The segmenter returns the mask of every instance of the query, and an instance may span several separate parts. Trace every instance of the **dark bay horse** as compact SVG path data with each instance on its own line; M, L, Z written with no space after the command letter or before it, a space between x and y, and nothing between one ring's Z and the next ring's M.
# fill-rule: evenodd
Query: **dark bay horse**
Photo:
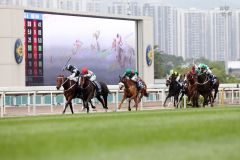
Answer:
M101 84L101 89L102 89L100 94L98 96L96 93L96 86L90 81L88 77L81 76L80 79L80 87L82 91L82 97L84 108L88 109L87 110L87 113L89 113L89 109L88 102L90 102L92 98L96 97L101 103L106 112L108 108L107 105L107 99L108 95L110 92L107 86L104 82L99 82L100 86Z
M198 103L199 95L202 95L204 99L203 106L204 108L207 103L208 105L208 100L210 103L212 107L213 105L212 87L210 80L206 74L199 74L201 75L192 74L190 71L187 75L188 87L189 92L188 99L190 99L192 103L193 107L199 107Z
M212 93L213 88L211 82L211 81L207 75L203 73L203 74L198 75L197 78L198 90L199 94L201 94L204 98L203 107L208 104L209 101L212 107L213 105L213 101L214 101Z
M166 80L166 84L167 88L169 85L169 90L168 94L165 99L163 106L165 107L166 101L169 99L167 98L174 97L174 107L177 107L178 103L178 98L181 90L181 86L179 84L176 80L175 77L171 76Z
M68 105L69 105L72 113L73 114L72 99L77 98L81 98L82 100L82 92L79 87L78 87L76 82L72 80L67 79L69 78L64 77L64 75L59 75L56 80L56 87L58 91L63 85L64 90L64 94L66 101L65 107L63 111L63 115L64 114ZM93 109L97 108L91 103L93 102L89 101Z
M130 106L131 100L134 100L135 104L134 107L136 107L136 111L138 109L138 105L139 101L140 101L138 96L138 92L135 82L129 79L125 76L121 77L120 75L119 77L119 81L120 91L124 85L124 93L121 101L118 107L118 109L121 109L121 106L126 99L128 98L129 105L128 106L128 110L131 111L131 107Z

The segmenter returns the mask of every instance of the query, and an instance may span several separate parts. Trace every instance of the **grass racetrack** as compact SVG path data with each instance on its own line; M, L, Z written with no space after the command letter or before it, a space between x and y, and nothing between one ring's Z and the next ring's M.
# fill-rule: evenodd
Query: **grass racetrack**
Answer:
M240 107L229 106L227 107L220 107L193 109L157 110L123 112L101 113L80 114L70 115L56 115L46 116L6 118L0 119L0 160L13 160L17 159L28 160L86 160L90 159L95 160L150 160L154 159L159 160L173 159L180 160L240 160Z

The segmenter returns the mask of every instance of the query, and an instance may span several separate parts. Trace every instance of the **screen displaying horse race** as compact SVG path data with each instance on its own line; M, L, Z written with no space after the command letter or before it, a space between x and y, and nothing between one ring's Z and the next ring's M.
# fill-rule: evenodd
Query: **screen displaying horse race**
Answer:
M125 20L104 18L86 17L65 15L25 12L25 43L26 81L26 85L55 85L57 75L63 74L67 76L71 74L70 72L61 70L67 63L76 66L81 71L81 67L86 67L95 73L98 81L102 81L110 85L118 84L119 76L123 74L126 68L136 68L137 58L137 40L136 21L132 20Z

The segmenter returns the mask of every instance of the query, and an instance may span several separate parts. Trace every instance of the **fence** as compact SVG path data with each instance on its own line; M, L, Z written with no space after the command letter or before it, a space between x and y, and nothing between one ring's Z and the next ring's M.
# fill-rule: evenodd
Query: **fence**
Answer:
M64 107L65 101L63 97L63 90L56 90L56 86L40 86L36 87L0 87L0 106L1 110L0 110L2 118L6 113L6 107L21 106L27 106L27 113L30 115L36 115L36 110L37 106L50 106L50 112L53 112L53 106L60 104ZM240 104L240 89L238 84L221 84L219 88L219 92L217 96L216 103L221 104ZM159 106L163 106L163 103L168 92L168 88L164 85L158 84L148 85L148 91L150 96L148 98L144 97L140 105L140 109L144 107L144 103L149 102L158 102ZM122 91L119 90L117 85L108 85L109 89L112 94L108 98L109 103L114 104L114 109L116 112L119 103L119 99L121 99L122 95ZM73 104L80 103L82 101L76 98L73 102ZM186 100L184 97L184 108L186 108ZM32 113L31 111L32 108Z

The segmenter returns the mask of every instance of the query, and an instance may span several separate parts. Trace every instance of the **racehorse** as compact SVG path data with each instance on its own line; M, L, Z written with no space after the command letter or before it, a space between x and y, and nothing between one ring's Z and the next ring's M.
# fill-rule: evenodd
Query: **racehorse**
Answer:
M72 80L67 79L69 78L64 77L64 75L59 75L58 77L57 75L56 83L56 87L58 91L63 85L64 90L64 94L66 101L65 107L63 111L63 115L64 114L68 105L69 105L72 113L73 114L72 99L77 98L82 98L82 93L79 87L78 87L76 82ZM93 109L97 108L92 104L91 100L90 103Z
M208 101L210 102L211 106L213 106L213 102L214 98L213 100L212 89L213 89L212 86L211 81L207 75L203 73L203 74L198 75L197 78L198 84L197 82L198 86L198 91L204 98L203 106L204 108L207 103L208 105Z
M174 97L174 107L177 107L178 103L178 99L181 89L181 87L178 82L177 82L175 77L171 76L166 80L166 84L167 88L169 85L169 90L168 94L165 99L163 106L165 107L166 102L168 98L173 97Z
M198 91L198 87L197 82L196 75L191 73L192 72L188 72L186 75L187 83L187 89L188 93L187 94L188 98L189 99L187 100L192 102L192 106L195 107L199 107L198 102L199 95Z
M90 102L93 97L94 99L94 95L100 101L102 105L105 110L106 112L108 108L107 105L107 99L108 95L110 92L107 86L104 82L99 82L100 86L101 84L101 89L102 89L100 94L96 94L96 86L92 83L88 77L80 76L80 87L82 91L82 97L84 108L88 109L87 110L87 113L89 113L89 109L88 102Z
M133 99L135 103L134 108L135 106L137 111L138 106L138 102L140 101L138 96L138 92L135 82L129 79L125 76L121 77L120 75L119 77L119 81L120 91L124 85L124 93L121 101L119 105L118 109L121 109L121 106L125 99L129 98L128 100L129 104L128 106L128 110L131 111L130 103L132 99Z

